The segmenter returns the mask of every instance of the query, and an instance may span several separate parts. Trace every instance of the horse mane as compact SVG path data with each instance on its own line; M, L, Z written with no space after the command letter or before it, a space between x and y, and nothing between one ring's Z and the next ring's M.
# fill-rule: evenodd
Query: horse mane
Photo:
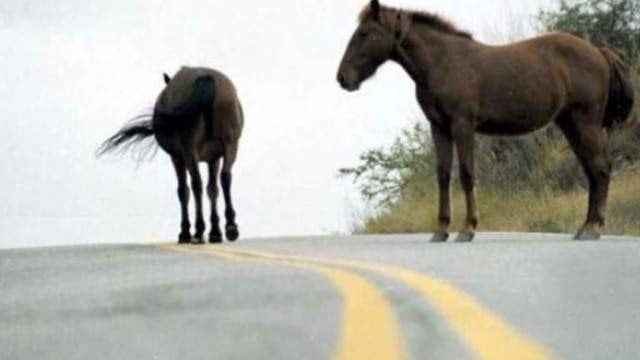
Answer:
M439 31L461 37L472 39L474 38L469 32L458 29L452 22L438 15L424 11L407 10L381 5L379 15L381 19L387 18L391 16L406 15L413 23L422 24ZM360 14L359 19L360 23L370 20L374 20L376 17L370 5L366 5Z

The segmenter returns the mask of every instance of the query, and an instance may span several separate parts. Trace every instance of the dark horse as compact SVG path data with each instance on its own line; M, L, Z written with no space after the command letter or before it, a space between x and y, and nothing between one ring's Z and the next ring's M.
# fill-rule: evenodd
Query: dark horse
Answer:
M386 61L391 59L403 67L416 84L417 99L430 122L438 160L439 219L433 242L448 240L451 216L450 207L450 178L454 145L458 152L461 184L465 194L467 218L457 241L472 241L478 224L478 213L474 191L474 138L476 132L495 135L518 135L535 131L554 121L563 132L584 169L589 181L589 206L585 224L576 235L576 239L599 239L599 230L604 224L611 170L611 165L607 155L604 129L625 121L630 114L634 97L626 64L610 49L596 47L583 39L564 33L552 33L525 41L503 46L488 46L475 41L470 34L460 30L447 21L431 13L400 10L383 6L374 0L361 12L359 25L351 39L339 69L338 81L345 90L354 91Z
M188 209L189 197L189 188L187 184L187 170L191 178L191 188L195 198L196 216L194 243L204 244L203 236L205 229L202 207L203 186L198 166L199 162L207 162L209 171L209 181L207 190L211 203L211 228L209 240L212 244L222 242L222 238L216 206L218 192L217 179L221 158L222 162L221 181L226 207L226 238L230 241L235 241L239 236L236 215L231 199L232 168L236 159L239 141L243 127L243 112L233 83L222 73L212 69L184 67L172 78L165 74L166 87L160 94L155 105L153 115L135 119L106 141L98 150L99 155L119 149L125 149L154 135L157 143L170 156L174 166L178 182L178 195L181 206L182 219L179 243L188 243L192 241Z

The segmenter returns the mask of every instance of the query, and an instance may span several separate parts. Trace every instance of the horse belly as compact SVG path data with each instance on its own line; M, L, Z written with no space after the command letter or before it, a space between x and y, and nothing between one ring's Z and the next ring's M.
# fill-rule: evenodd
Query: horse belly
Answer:
M522 135L535 131L544 127L552 121L562 106L562 97L549 90L548 94L539 94L514 91L508 95L502 97L500 101L494 101L484 106L485 111L480 111L477 117L477 131L485 134L504 135Z
M528 117L520 117L522 118L515 117L508 120L486 119L479 122L475 130L482 134L493 135L501 135L508 136L513 135L515 136L530 133L542 128L550 122L551 116L543 119L532 119Z

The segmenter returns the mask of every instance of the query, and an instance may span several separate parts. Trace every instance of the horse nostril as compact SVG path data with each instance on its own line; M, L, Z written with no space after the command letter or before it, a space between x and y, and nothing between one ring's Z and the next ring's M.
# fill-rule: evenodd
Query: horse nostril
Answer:
M343 74L341 72L338 76L338 81L344 88L346 81L346 80Z

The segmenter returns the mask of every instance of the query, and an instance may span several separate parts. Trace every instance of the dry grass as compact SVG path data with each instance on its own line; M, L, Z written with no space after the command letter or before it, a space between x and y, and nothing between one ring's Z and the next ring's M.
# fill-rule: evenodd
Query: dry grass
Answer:
M490 190L478 188L478 197L480 208L480 231L508 231L570 233L575 232L584 220L587 203L587 192L581 188L566 192L545 190L527 191ZM414 233L429 232L434 229L437 215L437 191L434 183L432 193L421 198L415 198L401 202L397 206L369 219L357 231L363 233ZM604 232L608 234L627 235L640 235L640 171L617 173L611 185L608 214L608 223ZM458 187L454 186L453 199L454 225L451 230L456 230L464 219L464 204L462 195Z

